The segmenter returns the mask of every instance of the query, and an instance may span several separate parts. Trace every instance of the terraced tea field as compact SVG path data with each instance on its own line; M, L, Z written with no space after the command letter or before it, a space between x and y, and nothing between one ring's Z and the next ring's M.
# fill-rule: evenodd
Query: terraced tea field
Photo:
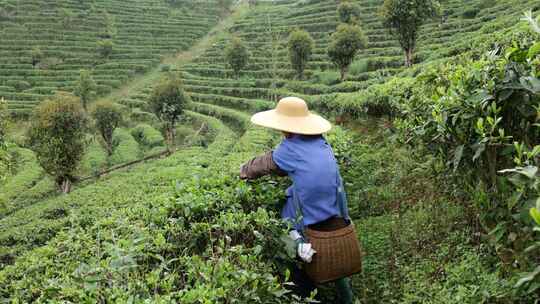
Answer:
M97 94L105 94L127 82L138 74L143 74L158 65L167 55L187 49L198 39L204 36L217 22L221 11L214 5L206 1L176 1L173 7L164 2L148 1L94 1L90 2L72 1L4 1L2 5L2 17L0 21L0 27L2 34L2 43L0 47L0 96L10 101L9 106L12 111L25 113L46 96L52 95L56 90L73 91L81 69L91 70L94 78L98 85ZM97 42L112 41L112 48L109 55L101 56ZM40 56L35 55L35 49L39 50Z
M397 40L388 33L378 12L384 0L358 0L360 26L368 39L368 45L358 53L344 82L326 52L340 21L337 12L340 1L307 0L241 1L224 10L225 1L149 0L108 1L100 0L24 1L0 0L0 98L5 98L13 120L7 135L16 164L0 187L0 303L309 303L287 292L287 265L291 263L281 240L285 232L279 216L287 180L272 177L249 183L238 178L238 168L243 162L276 146L280 134L251 125L249 118L255 112L273 108L281 97L296 96L304 98L311 108L341 125L326 136L336 153L346 184L351 212L364 247L363 272L352 278L357 303L528 303L538 295L538 288L526 294L515 287L527 264L537 261L520 252L512 265L503 259L506 252L483 226L485 194L473 186L465 191L449 180L470 178L459 170L444 171L458 158L452 149L452 161L443 162L429 144L415 146L400 137L413 113L419 124L437 111L416 114L426 103L414 103L416 95L430 101L442 88L428 92L430 81L449 88L461 81L426 77L426 73L451 66L476 65L465 60L487 61L482 56L494 47L509 48L516 39L526 45L537 40L520 19L527 10L538 16L540 1L458 0L441 1L441 15L420 27L414 67L404 67L404 55ZM82 177L163 152L166 148L163 125L151 109L150 99L161 78L178 73L191 100L176 130L177 151L77 183L70 194L58 195L55 184L39 165L37 157L26 142L27 118L35 106L58 91L74 92L82 68L90 71L98 86L95 100L115 102L122 110L124 121L114 132L114 150L108 156L95 131L87 131L87 147L77 175ZM288 32L297 27L306 30L314 39L314 49L303 79L297 79L290 63L287 45ZM239 37L250 52L247 66L236 77L223 54L233 37ZM324 303L337 303L331 284L320 287L318 298ZM104 57L99 45L111 40L112 52ZM528 242L537 235L525 228ZM447 89L447 96L465 91ZM500 222L509 221L506 216L497 215ZM421 134L420 126L408 133Z

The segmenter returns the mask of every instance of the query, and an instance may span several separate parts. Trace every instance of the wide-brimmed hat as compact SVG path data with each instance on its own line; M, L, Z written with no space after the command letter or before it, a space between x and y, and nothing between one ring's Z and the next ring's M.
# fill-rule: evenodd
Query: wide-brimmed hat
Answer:
M279 101L275 109L257 113L251 117L251 122L254 124L282 131L299 134L310 135L322 134L328 132L332 127L330 122L320 116L310 112L305 101L296 97L286 97Z

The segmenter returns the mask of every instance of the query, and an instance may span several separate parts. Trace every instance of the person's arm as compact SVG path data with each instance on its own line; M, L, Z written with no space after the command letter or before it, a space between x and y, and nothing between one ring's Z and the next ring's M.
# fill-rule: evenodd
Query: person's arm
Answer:
M271 174L276 174L280 176L285 176L288 174L279 168L273 160L272 151L270 151L249 161L241 166L240 173L240 179L256 179L263 176Z

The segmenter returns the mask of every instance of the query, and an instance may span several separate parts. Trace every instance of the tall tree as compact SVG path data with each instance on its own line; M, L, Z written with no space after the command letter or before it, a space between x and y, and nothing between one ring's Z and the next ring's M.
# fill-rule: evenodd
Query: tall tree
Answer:
M183 113L186 106L190 101L190 97L183 89L182 81L177 76L170 76L162 81L156 86L150 98L150 106L152 111L164 125L165 133L169 148L169 151L174 151L174 141L176 124Z
M250 54L247 48L241 39L235 36L227 47L225 51L225 58L237 78L239 75L241 70L246 67L250 56Z
M86 112L88 105L89 101L91 100L96 89L96 84L89 71L85 70L80 70L80 76L75 89L75 94L80 97L84 109Z
M363 31L357 26L345 24L338 25L338 27L336 32L332 34L330 43L328 49L328 55L333 63L340 69L341 81L344 81L348 68L353 61L358 51L366 47L367 43L367 39Z
M360 7L356 4L349 1L345 1L341 2L337 9L339 18L342 23L345 23L353 25L358 25L360 22Z
M0 185L2 181L3 182L11 168L11 156L8 150L10 145L5 137L6 133L8 118L7 108L7 104L2 97L0 100Z
M288 42L289 56L290 61L293 68L297 73L298 78L302 79L304 75L304 71L311 57L314 44L314 41L308 32L304 30L299 29L295 29L290 33Z
M385 27L388 28L390 33L397 38L405 54L405 61L407 67L413 64L415 50L420 26L425 23L428 19L436 17L440 14L440 5L438 1L434 0L385 0L379 12L383 20Z
M94 107L91 114L93 119L94 119L96 128L100 134L105 148L109 156L112 155L113 149L113 138L114 130L121 124L122 120L122 114L120 109L117 105L113 103L108 101L102 102L97 102Z
M38 160L45 172L52 176L54 180L62 192L66 193L70 192L72 183L75 179L76 170L84 152L85 144L86 117L77 97L67 93L58 93L57 95L37 106L33 114L28 136L31 147L37 155Z
M31 51L32 64L34 68L43 60L44 56L44 54L39 47L35 46Z

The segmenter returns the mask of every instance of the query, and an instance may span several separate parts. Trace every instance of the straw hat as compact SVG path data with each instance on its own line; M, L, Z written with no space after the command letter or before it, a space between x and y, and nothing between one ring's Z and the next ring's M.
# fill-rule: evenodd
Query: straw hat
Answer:
M251 122L257 125L287 132L298 134L311 135L322 134L328 132L332 127L329 121L315 114L310 113L310 112L305 101L296 97L287 97L280 100L274 110L271 110L257 113L251 117Z

